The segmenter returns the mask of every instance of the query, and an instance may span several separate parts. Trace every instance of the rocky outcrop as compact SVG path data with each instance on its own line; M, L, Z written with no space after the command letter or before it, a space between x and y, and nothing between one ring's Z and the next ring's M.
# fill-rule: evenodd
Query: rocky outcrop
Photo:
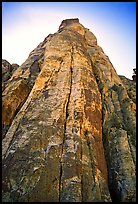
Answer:
M48 35L43 42L42 42L30 53L28 58L20 67L16 64L15 64L10 65L6 60L7 67L10 71L10 74L8 79L4 85L5 85L2 95L3 96L2 103L2 113L3 133L2 138L4 138L6 133L10 126L13 120L13 119L20 109L26 100L30 92L41 69L42 63L43 65L44 56L45 44L49 39L51 35ZM5 68L4 71L3 75L3 80L5 76L6 71L8 73ZM5 60L2 61L5 62Z
M124 76L119 75L119 76L121 79L121 80L127 91L127 93L129 97L134 103L135 105L136 103L136 84L134 80L131 80L127 78Z
M75 22L76 23L78 24L79 23L79 19L77 18L73 18L75 19L67 19L62 21L59 27L59 31L60 30L68 26L69 25L73 24L73 26Z
M10 63L8 61L4 60L2 60L2 81L4 82L8 80L11 76L11 72L12 68Z
M6 60L3 59L2 62L2 91L5 89L6 83L10 78L15 70L20 66L17 64L11 64Z
M125 86L116 72L108 57L104 53L102 49L97 45L97 39L90 31L80 24L78 19L67 19L62 22L58 30L55 34L51 34L34 50L30 54L25 63L16 70L10 79L4 93L3 106L5 103L5 109L3 109L3 122L4 124L9 120L10 127L3 140L3 148L2 152L3 162L2 178L3 202L73 202L88 202L135 201L136 192L135 175L135 164L136 160L135 151L135 137L136 133L135 114L133 107L134 102L129 96ZM23 90L28 90L22 97L19 96ZM11 108L11 114L8 113L7 107ZM18 105L16 99L14 98L19 98ZM24 88L18 88L24 85Z

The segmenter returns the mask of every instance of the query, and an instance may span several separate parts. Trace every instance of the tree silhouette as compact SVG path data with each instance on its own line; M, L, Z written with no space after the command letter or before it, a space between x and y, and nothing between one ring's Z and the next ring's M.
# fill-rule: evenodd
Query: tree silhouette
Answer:
M133 71L133 76L132 74L133 81L136 81L136 68L134 68Z

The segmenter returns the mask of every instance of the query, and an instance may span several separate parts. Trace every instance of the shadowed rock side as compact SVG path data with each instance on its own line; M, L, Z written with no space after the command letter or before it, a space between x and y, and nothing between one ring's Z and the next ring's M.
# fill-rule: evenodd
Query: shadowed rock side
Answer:
M19 66L18 64L11 64L6 60L2 59L2 92L4 90L7 82L9 80L13 73Z
M136 106L136 82L127 78L124 76L119 75L119 76L121 79L121 80L126 88L129 98L133 101ZM135 109L136 111L136 108Z
M41 68L38 73L34 68L34 74L37 73L33 79L29 75L31 68L31 63L26 69L26 63L19 67L12 77L7 88L13 91L15 87L12 83L15 79L19 82L27 75L29 91L24 103L16 115L12 117L12 123L3 141L3 151L2 149L3 163L2 178L3 202L64 202L95 202L97 201L110 202L116 199L120 201L135 201L135 116L131 108L133 102L129 97L125 88L109 60L98 45L95 36L87 29L82 26L77 19L67 19L61 23L59 31L53 35L49 35L44 41L44 46L40 45L43 50L42 58L36 57L36 63L43 58ZM30 55L28 61L32 54L38 51L39 45ZM12 97L7 92L6 96ZM105 155L107 160L107 168L106 166Z
M102 110L103 114L102 118L103 128L103 139L105 151L106 160L107 160L109 183L109 187L111 195L113 201L125 202L135 201L136 197L136 177L135 173L136 153L136 112L135 114L136 109L134 109L135 105L129 96L127 90L107 57L99 46L89 45L88 43L87 50L91 59L93 71L101 94L102 100Z

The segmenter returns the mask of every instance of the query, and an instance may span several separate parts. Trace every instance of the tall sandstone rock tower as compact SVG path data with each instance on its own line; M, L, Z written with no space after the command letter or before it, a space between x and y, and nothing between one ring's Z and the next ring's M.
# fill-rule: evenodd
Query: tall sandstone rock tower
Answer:
M3 202L78 202L99 202L124 201L128 202L135 201L136 193L136 185L135 168L136 158L135 154L136 144L136 103L128 94L127 88L116 72L108 57L104 53L101 47L97 46L97 40L93 33L79 23L79 19L67 19L62 22L57 32L49 35L30 54L27 60L15 70L9 80L5 82L3 90L2 112L3 132L2 155L3 159L2 180Z

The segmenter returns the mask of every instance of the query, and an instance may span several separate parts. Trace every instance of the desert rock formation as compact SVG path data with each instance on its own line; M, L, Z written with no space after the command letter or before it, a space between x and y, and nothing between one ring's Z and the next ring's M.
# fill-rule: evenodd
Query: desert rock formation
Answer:
M93 33L79 23L79 19L67 19L62 22L57 32L49 35L30 54L27 60L19 67L14 72L8 81L3 92L3 110L2 114L3 118L3 128L8 127L3 135L2 152L3 161L2 180L3 202L74 202L101 202L122 201L131 202L136 200L136 178L135 174L136 152L136 104L135 95L130 97L130 90L121 77L118 76L111 62L102 49L97 43L97 40Z

